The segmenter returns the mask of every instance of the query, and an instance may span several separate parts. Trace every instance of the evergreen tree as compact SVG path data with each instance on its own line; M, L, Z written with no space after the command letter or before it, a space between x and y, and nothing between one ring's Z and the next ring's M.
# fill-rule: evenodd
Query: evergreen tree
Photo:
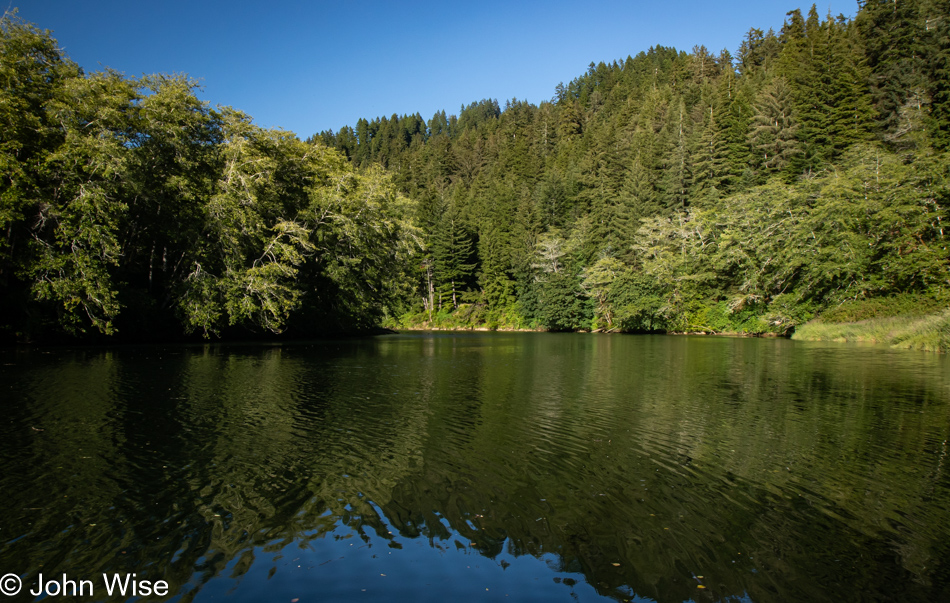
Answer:
M854 144L869 139L874 120L874 114L869 84L870 71L864 58L864 51L855 27L851 24L833 20L829 17L824 24L829 41L829 61L832 66L832 94L830 98L831 113L829 126L835 157Z
M459 295L467 285L476 264L472 262L473 248L471 239L465 229L455 208L451 206L443 215L436 230L431 237L432 256L434 279L437 284L435 290L437 307L441 307L445 300L450 299L453 307L457 308L459 304Z
M748 139L748 134L752 126L755 110L753 103L754 99L751 82L736 81L735 73L731 73L722 79L719 92L720 114L719 130L724 146L722 172L719 187L723 193L730 193L747 184L751 178L751 167L754 156L753 148Z
M936 147L944 151L950 149L950 19L945 18L950 11L950 0L933 0L926 5L923 16L926 45L924 51L927 67L931 103L930 124L930 133Z
M800 151L797 135L798 126L795 116L794 104L790 89L784 78L779 77L770 82L756 98L752 129L749 134L749 140L754 150L756 158L755 164L768 173L781 170L790 165L792 160Z
M668 114L667 121L662 132L663 143L665 147L663 154L664 162L661 179L659 185L661 202L667 207L681 209L689 205L688 191L691 178L691 162L689 152L689 143L690 133L685 103L682 98L675 98L671 103L671 109Z
M625 221L621 224L622 234L620 242L617 246L617 254L622 260L630 254L630 243L639 228L642 219L664 212L665 208L660 206L655 185L655 178L636 156L626 174L621 191L621 195L628 212Z
M712 103L703 107L703 117L702 124L694 129L691 153L692 163L692 178L690 192L691 204L708 203L717 199L719 194L720 188L725 178L726 162L726 150L725 142L720 132L716 118L716 108Z

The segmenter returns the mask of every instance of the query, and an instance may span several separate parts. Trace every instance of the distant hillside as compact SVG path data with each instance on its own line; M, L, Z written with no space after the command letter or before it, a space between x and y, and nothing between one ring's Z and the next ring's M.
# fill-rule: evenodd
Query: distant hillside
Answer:
M377 164L390 170L399 189L419 204L415 220L425 236L426 255L413 265L415 294L397 325L504 326L568 329L782 332L843 301L880 298L902 293L946 301L949 283L946 238L950 126L950 2L865 2L854 20L792 10L779 33L751 28L734 55L697 46L690 53L657 46L621 61L595 64L568 85L558 84L553 99L537 106L521 101L483 100L462 108L457 116L439 112L427 122L418 115L383 117L313 137L344 153L360 169Z

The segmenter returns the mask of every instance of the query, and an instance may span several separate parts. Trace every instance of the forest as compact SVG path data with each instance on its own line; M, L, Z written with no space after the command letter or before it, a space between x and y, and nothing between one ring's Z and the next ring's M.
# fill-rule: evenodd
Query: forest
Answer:
M260 129L242 112L199 102L195 83L181 76L127 77L108 71L86 74L60 51L50 34L8 16L2 24L0 130L1 316L6 339L27 340L55 335L147 339L156 333L219 337L254 333L300 335L365 329L379 324L399 328L515 328L552 330L787 333L817 316L846 322L876 315L942 312L950 301L950 258L946 231L950 190L950 0L866 0L852 19L792 9L779 32L751 28L734 52L654 46L621 60L594 64L544 102L480 100L449 114L376 117L302 140L289 131Z
M76 338L125 341L173 339L191 335L217 338L285 333L309 334L364 330L380 323L386 309L405 297L411 282L410 258L423 247L418 229L412 226L411 203L380 168L354 170L340 153L285 131L261 129L246 114L228 107L211 108L196 98L197 83L181 76L156 75L135 79L110 71L87 74L62 54L48 33L8 16L3 19L0 58L0 171L3 175L0 206L0 314L6 340L27 341Z

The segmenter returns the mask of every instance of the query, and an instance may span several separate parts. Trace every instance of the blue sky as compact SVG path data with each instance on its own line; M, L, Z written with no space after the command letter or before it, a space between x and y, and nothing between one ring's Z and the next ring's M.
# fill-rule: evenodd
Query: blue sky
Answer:
M656 44L686 50L701 44L716 54L725 47L734 53L749 27L780 29L788 10L811 6L793 4L794 0L646 1L589 0L584 2L535 1L521 2L488 1L463 3L374 1L292 2L282 0L211 2L171 0L144 2L129 0L13 0L22 18L52 32L67 55L88 71L109 67L131 76L153 73L186 73L204 86L200 96L214 105L229 105L249 113L261 126L285 128L305 138L314 133L356 123L358 118L419 112L426 121L439 109L456 114L461 105L485 98L528 100L536 104L553 96L556 85L583 74L590 62L619 60ZM856 0L829 0L818 6L819 14L855 16Z

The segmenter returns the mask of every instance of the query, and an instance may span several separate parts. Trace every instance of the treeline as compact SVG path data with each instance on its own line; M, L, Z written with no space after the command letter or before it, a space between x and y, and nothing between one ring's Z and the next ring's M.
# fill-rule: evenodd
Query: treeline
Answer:
M110 71L87 74L63 55L50 35L7 15L0 28L0 328L8 341L62 333L154 337L291 332L299 335L366 328L375 324L572 329L782 332L840 305L901 295L944 305L950 297L950 263L945 232L950 191L950 0L864 2L854 20L791 11L780 33L751 29L735 53L655 47L624 60L594 65L539 106L518 100L473 102L454 115L380 117L301 141L289 132L258 128L239 110L210 108L196 98L194 82L176 75L129 78Z
M183 77L162 75L131 79L111 71L87 74L63 55L50 35L7 14L0 23L0 286L0 329L7 341L46 338L61 333L122 336L132 339L174 338L189 333L212 335L293 332L300 334L367 328L379 323L390 305L406 296L408 259L419 247L408 204L381 169L354 170L342 155L321 145L303 142L290 132L258 128L244 113L228 108L212 109L195 97L195 83Z
M688 53L658 46L619 62L591 64L587 72L566 85L558 85L553 100L536 105L514 99L503 105L489 99L463 107L457 117L440 112L426 122L418 115L382 117L312 137L344 153L361 171L379 165L391 171L399 190L416 201L415 219L425 242L424 256L413 264L414 303L396 324L538 327L570 329L782 332L840 303L902 295L945 302L950 296L950 266L946 230L950 200L950 4L947 0L865 1L854 20L792 10L780 32L751 29L734 55L697 46Z

